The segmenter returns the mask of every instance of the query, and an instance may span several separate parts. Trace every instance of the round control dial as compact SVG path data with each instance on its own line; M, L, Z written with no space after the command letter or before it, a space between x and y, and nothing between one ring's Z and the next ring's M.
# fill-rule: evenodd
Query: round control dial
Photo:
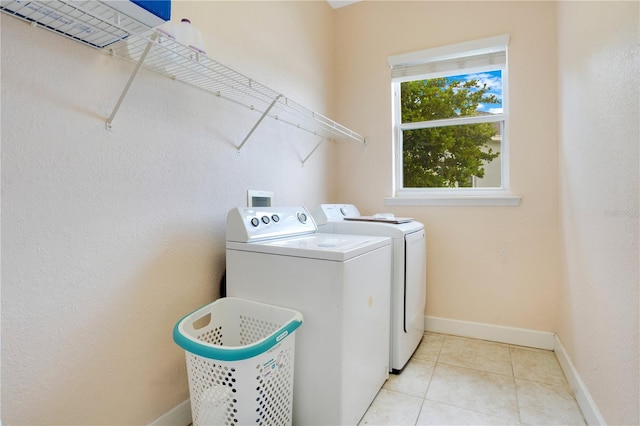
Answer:
M301 212L299 212L298 214L297 212L297 217L300 222L304 224L307 222L307 215L305 213Z
M263 216L261 219L264 224L268 224L270 222L270 218L267 216Z
M258 218L255 217L250 220L252 226L255 227L259 226L260 222Z
M275 223L279 222L280 221L280 217L276 214L275 214L271 216L271 220Z

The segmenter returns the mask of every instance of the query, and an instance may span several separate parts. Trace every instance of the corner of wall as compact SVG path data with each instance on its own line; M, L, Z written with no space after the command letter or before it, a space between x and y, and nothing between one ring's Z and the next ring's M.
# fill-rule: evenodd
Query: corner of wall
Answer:
M599 410L596 404L579 374L572 363L557 334L554 339L554 351L562 369L573 392L579 406L588 425L607 425Z
M171 426L184 425L186 426L192 423L192 414L191 409L190 400L186 400L181 403L155 420L148 425L151 426Z

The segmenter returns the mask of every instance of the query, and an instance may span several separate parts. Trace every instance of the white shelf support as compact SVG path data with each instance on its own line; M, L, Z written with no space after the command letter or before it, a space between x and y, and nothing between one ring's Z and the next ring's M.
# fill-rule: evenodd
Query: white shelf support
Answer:
M303 167L306 162L315 152L323 143L326 139L327 138L321 137L321 139L315 146L311 151L302 161L302 163Z
M261 116L237 148L237 151L239 154L242 148L253 133L256 129L261 123L278 101L283 95L279 93L275 98Z
M111 114L106 122L106 129L111 131L112 127L112 123L121 105L131 86L143 64L157 37L157 33L153 33L151 40L147 44L147 45L140 58L118 100Z

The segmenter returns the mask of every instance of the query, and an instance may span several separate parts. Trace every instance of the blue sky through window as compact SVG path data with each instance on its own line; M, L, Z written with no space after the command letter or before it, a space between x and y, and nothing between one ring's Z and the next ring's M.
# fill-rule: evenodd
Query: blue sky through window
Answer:
M478 111L491 114L499 114L503 112L502 97L502 74L501 70L497 70L493 71L490 71L452 76L447 77L447 80L452 81L467 81L475 79L479 81L480 86L486 84L489 89L489 94L494 94L499 101L500 102L491 104L487 103L478 105Z

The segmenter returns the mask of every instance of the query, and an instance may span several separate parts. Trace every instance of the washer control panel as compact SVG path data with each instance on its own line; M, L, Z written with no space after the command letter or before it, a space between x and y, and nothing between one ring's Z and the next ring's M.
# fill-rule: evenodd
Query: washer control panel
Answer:
M233 209L228 213L227 220L226 241L248 242L314 233L318 230L312 217L304 207L239 207Z

